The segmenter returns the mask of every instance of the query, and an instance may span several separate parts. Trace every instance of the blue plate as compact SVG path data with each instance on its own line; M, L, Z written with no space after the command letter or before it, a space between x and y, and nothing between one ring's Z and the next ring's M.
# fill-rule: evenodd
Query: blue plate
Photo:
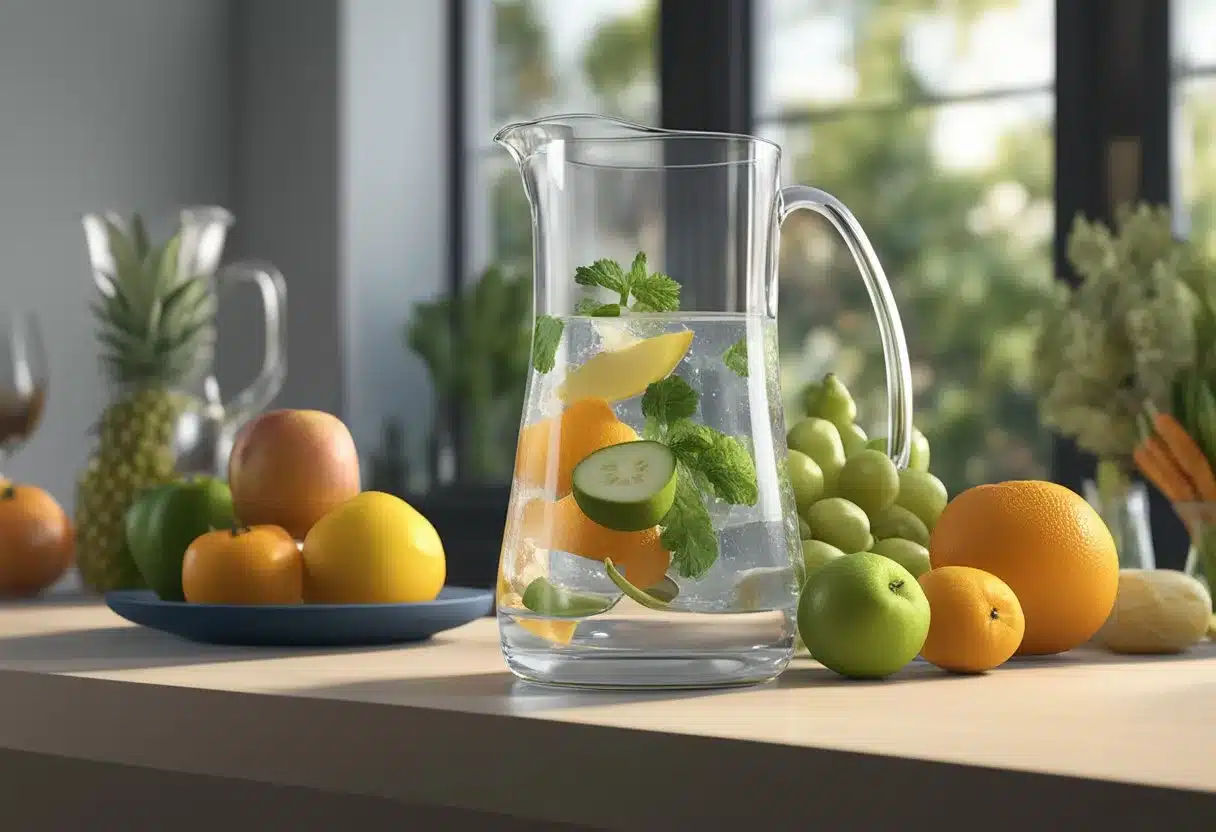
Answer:
M493 591L446 586L435 601L418 603L351 605L276 605L254 606L198 604L162 601L150 590L113 591L105 595L106 603L116 614L131 622L173 634L196 642L243 646L314 647L383 645L424 640L444 630L452 629L489 614L493 607Z

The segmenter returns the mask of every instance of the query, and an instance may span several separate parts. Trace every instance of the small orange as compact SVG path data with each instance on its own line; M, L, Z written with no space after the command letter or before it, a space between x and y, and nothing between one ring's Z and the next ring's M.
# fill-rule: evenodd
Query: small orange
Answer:
M70 565L74 554L74 531L71 521L56 500L47 492L35 486L15 484L4 479L0 485L0 596L25 597L36 595L59 579Z
M1025 622L1020 602L1008 585L990 573L966 566L944 566L922 574L918 580L930 604L930 630L921 651L922 658L946 670L963 673L978 673L998 667L1014 655L1023 638Z
M1114 606L1120 569L1112 535L1096 511L1080 496L1061 485L1040 481L1013 481L973 487L957 495L943 511L930 537L930 561L933 568L956 565L969 566L989 572L1004 581L1017 596L1025 617L1025 633L1017 653L1024 655L1042 655L1063 652L1087 641L1101 628Z
M188 603L261 605L300 604L303 597L303 563L301 554L293 537L281 527L269 525L248 527L208 532L195 539L186 550L183 561L182 584L184 595Z
M574 402L557 416L521 428L514 473L526 487L544 488L558 499L570 493L574 467L591 453L608 446L639 439L636 431L618 418L606 400L588 398Z

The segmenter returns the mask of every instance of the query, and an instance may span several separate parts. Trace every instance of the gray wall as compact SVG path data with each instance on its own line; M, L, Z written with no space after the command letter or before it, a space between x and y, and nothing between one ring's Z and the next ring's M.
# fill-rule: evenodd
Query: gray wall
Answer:
M231 253L270 261L284 273L288 288L288 377L276 406L321 409L343 416L340 221L340 165L339 56L341 4L330 0L237 0L233 24L233 206L237 218ZM241 304L226 304L220 313L221 341L218 362L221 383L235 390L260 364L260 320L252 290Z
M29 445L5 467L13 476L41 484L70 505L75 474L85 462L90 445L85 433L103 406L105 394L88 307L92 291L78 216L82 210L104 208L167 212L186 202L230 203L229 102L230 5L218 0L4 0L0 4L0 305L34 309L41 318L49 352L50 386L44 423Z

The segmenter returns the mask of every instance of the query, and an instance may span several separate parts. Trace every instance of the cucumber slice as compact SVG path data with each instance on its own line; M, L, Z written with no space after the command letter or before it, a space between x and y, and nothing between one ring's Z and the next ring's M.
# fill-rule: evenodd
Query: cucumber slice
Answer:
M612 608L616 603L617 599L589 593L574 592L555 585L543 577L538 577L527 586L522 596L522 602L525 608L535 613L555 617L581 618L600 614Z
M595 523L613 530L628 532L644 530L657 525L671 508L675 498L677 479L676 459L666 445L655 441L637 440L609 446L593 452L576 465L572 477L572 489L575 500L582 512Z
M604 564L606 573L626 597L645 607L656 610L667 610L675 595L668 596L667 588L662 583L655 588L659 591L654 594L646 590L641 589L630 583L624 575L618 570L610 559L605 559ZM678 586L675 593L678 594Z

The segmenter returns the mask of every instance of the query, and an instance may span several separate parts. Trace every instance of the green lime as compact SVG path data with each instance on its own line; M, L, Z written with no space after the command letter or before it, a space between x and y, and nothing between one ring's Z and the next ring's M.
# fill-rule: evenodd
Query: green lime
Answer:
M917 578L931 569L929 553L925 547L911 540L893 537L875 542L870 551L893 560L901 565Z
M800 451L790 450L788 454L786 467L799 512L803 512L823 496L825 487L823 471L813 459Z
M802 540L804 566L802 582L805 585L805 581L827 563L845 554L842 550L826 542L815 540Z
M872 516L894 503L900 491L900 474L895 465L885 453L864 448L846 461L838 476L836 494L858 505L868 515Z
M801 390L800 397L803 406L804 414L812 416L817 415L814 413L823 383L816 381L811 381Z
M909 468L927 472L930 466L930 447L926 436L918 429L914 427L910 439L910 447Z
M824 378L818 389L808 396L807 411L809 416L823 418L840 427L850 424L855 420L857 412L855 403L847 388L834 373L829 373Z
M616 599L589 593L574 592L555 585L543 577L538 577L528 584L522 596L522 602L525 608L539 614L554 617L569 617L578 618L596 615L611 609L616 603Z
M574 499L584 514L598 525L617 531L638 531L654 527L670 510L675 498L677 480L676 457L666 445L655 441L639 440L608 446L592 453L579 462L572 472L572 488Z
M846 455L846 457L850 457L867 447L868 439L867 435L863 429L855 423L849 423L840 429L841 436Z
M799 528L799 537L804 540L813 538L811 529L804 517L800 515L798 518Z
M907 509L917 516L931 532L948 502L948 493L943 483L934 475L925 471L910 468L899 472L899 493L895 503Z
M834 488L836 477L846 461L844 449L839 430L832 422L816 417L808 417L795 424L789 431L787 438L788 447L792 450L801 452L815 461L823 472L825 483L825 490L829 492Z
M900 538L913 541L923 546L929 546L929 531L923 522L909 510L899 505L891 505L875 515L872 521L872 532L877 539Z
M811 527L814 539L828 543L846 553L850 553L864 550L869 545L871 538L869 521L865 512L857 505L843 498L831 497L820 501L811 506L807 513L807 520Z
M909 440L909 468L921 471L929 471L930 447L927 439L921 431L914 427ZM887 453L887 437L875 437L866 443L867 448Z

